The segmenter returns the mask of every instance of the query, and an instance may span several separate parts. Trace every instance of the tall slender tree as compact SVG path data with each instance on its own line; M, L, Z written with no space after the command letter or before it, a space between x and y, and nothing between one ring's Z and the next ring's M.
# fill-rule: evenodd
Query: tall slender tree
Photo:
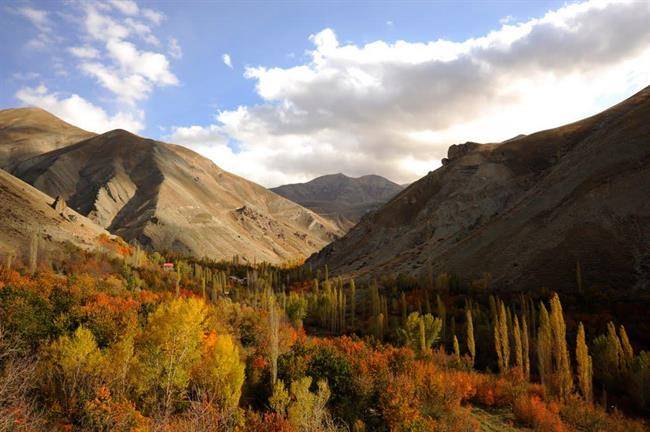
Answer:
M587 402L591 402L593 394L592 389L592 378L593 372L592 359L588 352L588 348L585 339L585 330L582 322L579 323L576 344L576 358L578 382L581 394Z

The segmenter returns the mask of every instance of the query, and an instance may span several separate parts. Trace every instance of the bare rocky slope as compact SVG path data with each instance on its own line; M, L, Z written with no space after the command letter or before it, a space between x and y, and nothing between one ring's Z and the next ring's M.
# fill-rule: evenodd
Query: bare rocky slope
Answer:
M584 286L620 290L649 288L650 272L650 91L649 87L602 113L572 124L495 144L469 143L451 146L442 166L411 185L376 212L366 217L342 238L328 246L307 261L314 266L328 265L331 273L353 275L364 278L388 272L421 275L446 271L469 281L481 278L502 289L534 289L575 290L578 262Z
M0 110L0 168L11 170L15 164L28 158L67 146L96 135L71 125L44 110L37 108L17 108Z
M305 257L329 243L340 233L333 223L294 203L256 184L222 170L207 159L184 147L143 138L122 130L116 130L25 160L15 165L12 173L51 196L62 196L71 207L111 232L129 241L135 240L145 247L219 259L228 259L236 255L251 261L281 262Z
M401 191L403 187L383 177L375 175L368 175L356 178L349 177L341 173L322 176L305 183L291 184L276 187L271 190L325 217L335 221L346 231L356 224L364 215L377 209Z
M28 184L0 169L0 255L12 255L16 257L23 257L28 253L33 236L37 236L40 255L62 250L63 245L67 243L86 249L93 249L100 245L99 236L103 234L109 237L109 233L95 223L66 206L60 200L58 205L54 205L55 199L45 194Z

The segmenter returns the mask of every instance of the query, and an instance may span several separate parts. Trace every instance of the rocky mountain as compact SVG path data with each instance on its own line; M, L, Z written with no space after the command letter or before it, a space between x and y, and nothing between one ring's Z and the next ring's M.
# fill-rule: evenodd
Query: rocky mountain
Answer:
M356 178L349 177L343 174L326 175L316 178L306 183L290 184L270 189L286 198L312 210L325 217L337 221L344 230L349 229L360 220L363 215L375 210L402 190L401 186L383 177L375 175L368 175Z
M307 256L333 240L341 233L330 221L251 182L222 170L207 159L184 147L143 138L122 130L115 130L14 164L12 173L49 195L63 197L68 205L114 234L157 250L167 250L219 259L237 256L250 260L280 262Z
M95 135L67 123L44 110L37 108L0 109L0 167L9 170L17 163L28 158L61 148L91 137Z
M34 236L38 239L38 248L43 251L60 250L63 243L70 243L82 248L93 249L98 246L98 237L102 234L109 236L108 232L90 220L66 206L62 199L57 201L17 178L0 169L0 255L10 254L16 257L24 256L28 253L31 241Z
M582 286L618 290L650 287L650 86L627 100L595 116L561 127L492 144L467 143L451 146L442 166L411 185L377 211L365 218L342 238L328 246L308 260L314 266L329 265L331 274L345 274L369 277L380 272L389 272L422 275L447 271L469 281L481 278L492 286L516 289L539 288L576 290L578 267Z

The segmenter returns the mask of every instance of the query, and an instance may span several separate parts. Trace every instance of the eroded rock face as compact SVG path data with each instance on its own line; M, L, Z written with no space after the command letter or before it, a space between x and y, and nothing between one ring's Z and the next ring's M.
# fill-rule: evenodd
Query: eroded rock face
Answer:
M448 154L447 159L452 160L457 159L479 148L481 144L473 142L467 142L463 144L459 144L451 145L448 150Z

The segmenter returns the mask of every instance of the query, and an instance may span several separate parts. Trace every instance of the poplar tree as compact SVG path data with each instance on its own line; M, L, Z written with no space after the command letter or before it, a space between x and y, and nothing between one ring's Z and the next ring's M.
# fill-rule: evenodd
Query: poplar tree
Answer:
M530 353L529 334L527 322L525 314L522 317L522 344L523 366L523 374L526 381L530 381Z
M471 307L466 308L466 315L467 337L467 347L470 354L472 368L475 363L476 350L475 346L474 333L473 320Z
M454 358L455 357L456 362L460 362L460 352L459 343L457 338L455 334L453 337Z
M625 329L622 324L619 328L619 335L621 347L621 368L627 371L631 368L634 360L634 352Z
M592 380L593 372L592 359L588 352L588 348L585 339L585 333L583 323L579 323L576 345L576 358L578 382L581 393L586 401L591 403L593 394L592 389Z
M551 384L552 364L552 333L550 319L545 305L541 302L540 306L539 321L540 322L537 337L537 367L541 382L545 389Z
M270 342L270 350L271 376L271 383L274 388L277 381L277 362L279 355L279 316L277 307L275 303L275 298L271 296L269 307L269 320Z
M553 338L553 357L555 365L555 392L563 400L567 398L573 389L573 378L571 370L569 352L566 340L566 330L561 303L558 295L554 294L551 300L551 323Z
M494 325L494 333L495 349L497 353L499 368L502 373L508 370L510 363L510 348L508 327L506 310L503 302L499 301L498 310Z
M516 367L520 370L523 376L524 371L523 356L523 349L521 333L518 317L515 314L514 318L513 335L515 350L515 355Z

